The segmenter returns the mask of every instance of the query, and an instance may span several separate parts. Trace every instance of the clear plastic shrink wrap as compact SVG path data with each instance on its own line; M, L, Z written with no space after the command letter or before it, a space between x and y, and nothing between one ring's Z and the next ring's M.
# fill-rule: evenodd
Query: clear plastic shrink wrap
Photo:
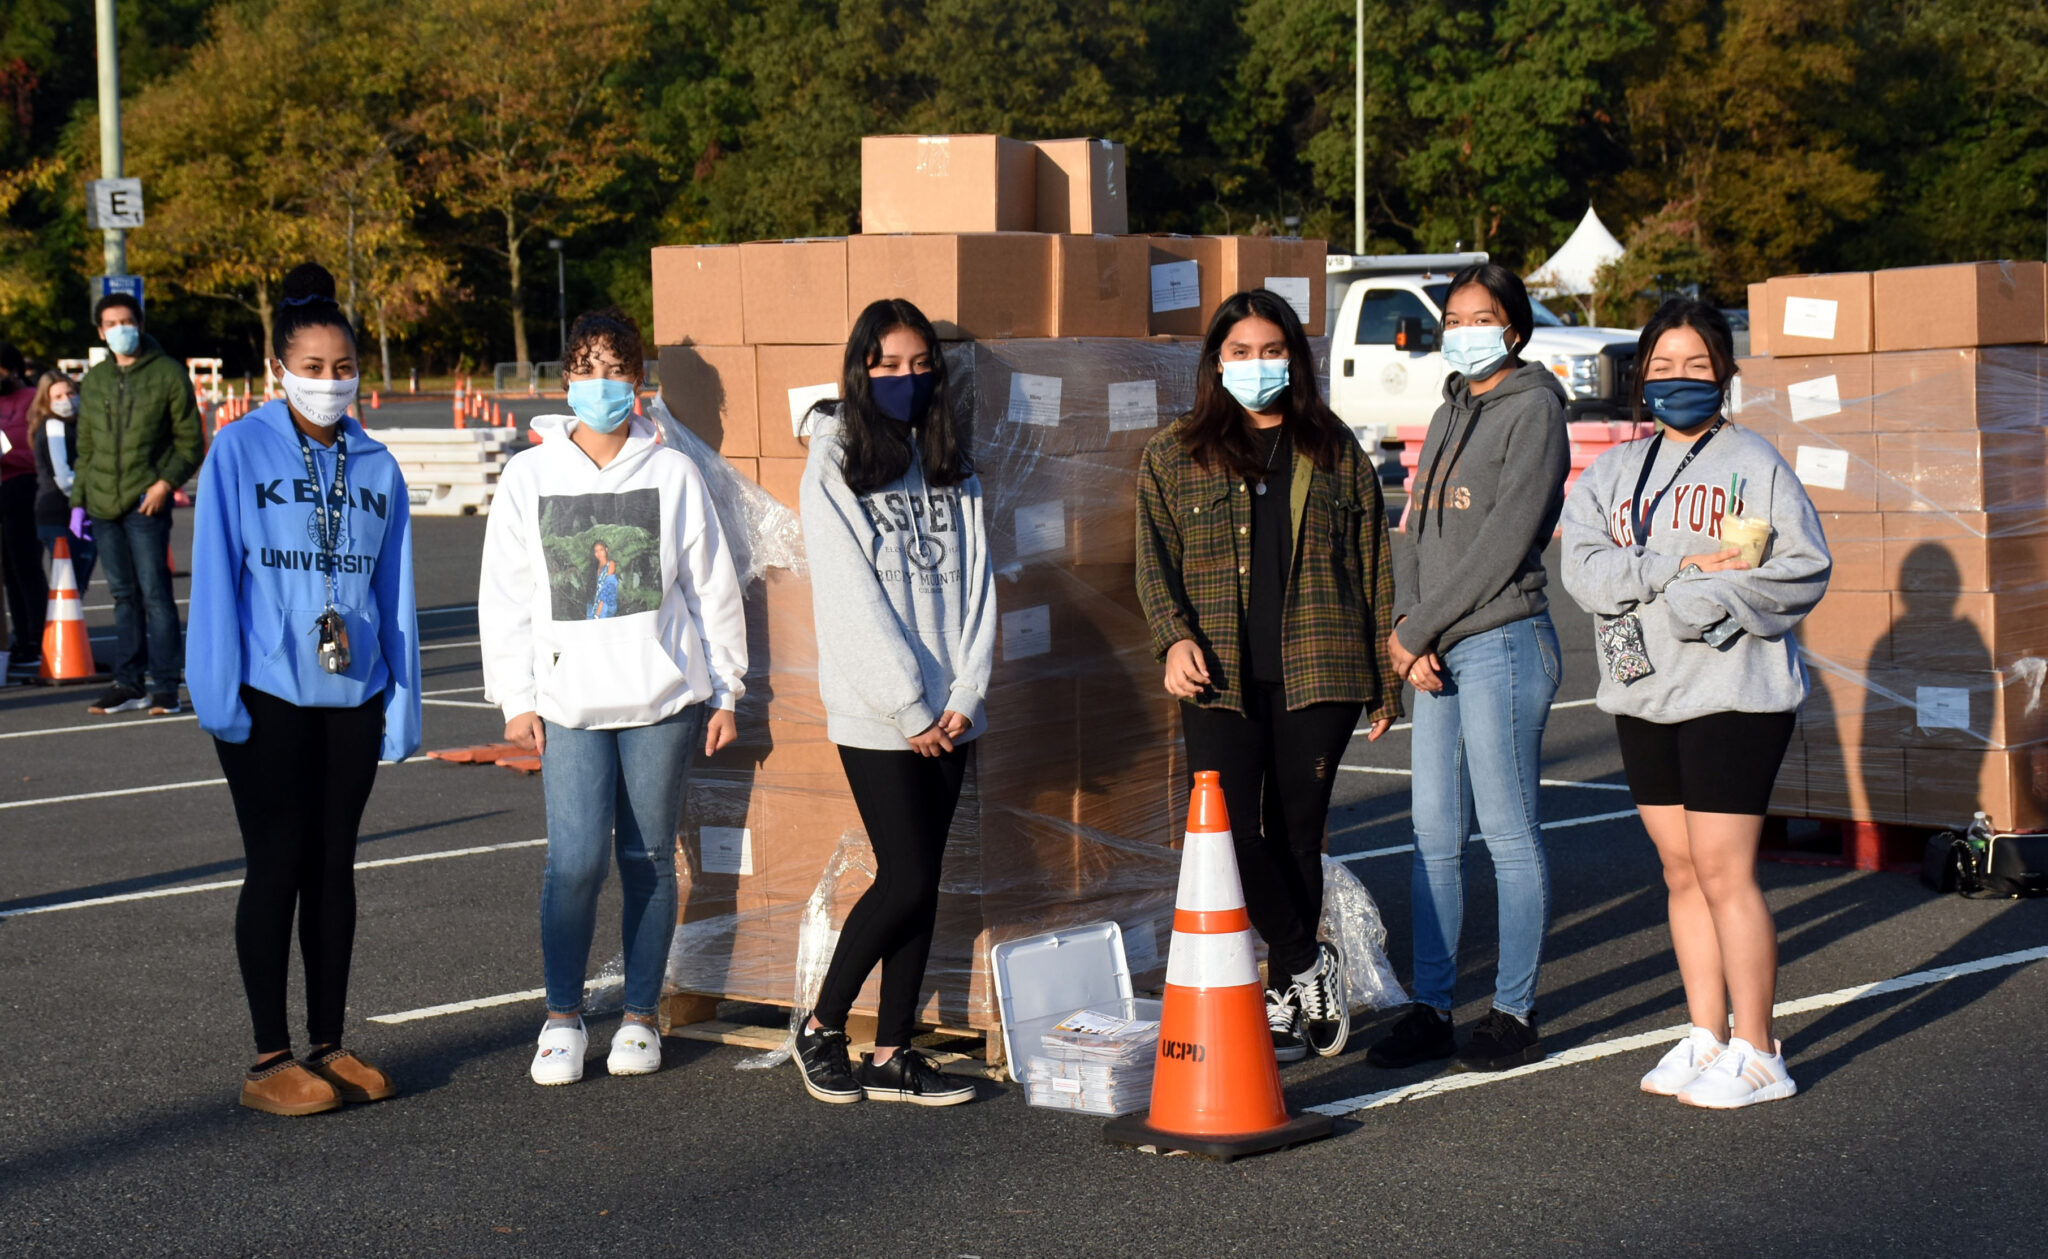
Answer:
M1002 940L1109 919L1121 924L1134 980L1141 989L1163 984L1188 791L1174 702L1164 694L1135 590L1135 480L1143 444L1191 404L1198 345L1160 340L1056 340L948 344L947 361L961 416L970 424L997 587L999 634L985 727L949 840L921 1022L956 1028L994 1028L998 1015L988 972L990 946ZM782 534L786 513L761 508L763 493L672 422L663 431L702 461L728 527L750 530L749 551L768 571L747 590L750 667L736 745L693 769L678 871L683 895L668 979L676 990L808 1008L845 914L872 879L872 859L818 700L816 635L808 581L784 564L801 562ZM1362 1005L1402 1000L1377 946L1385 934L1370 898L1346 872L1330 898L1337 937L1354 960L1354 992ZM872 977L855 1010L873 1011L879 978Z
M2048 668L2048 346L2013 346L1742 360L1731 400L1735 420L1772 440L1803 481L1820 515L1834 561L1828 594L1799 632L1813 686L1772 802L1777 814L1945 827L1961 825L1980 807L2003 827L2048 823L2048 716L2041 689Z

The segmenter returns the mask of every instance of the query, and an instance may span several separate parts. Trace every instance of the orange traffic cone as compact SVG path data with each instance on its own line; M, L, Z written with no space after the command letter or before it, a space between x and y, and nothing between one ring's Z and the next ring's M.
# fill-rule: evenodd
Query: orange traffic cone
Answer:
M39 674L42 679L53 682L80 681L92 678L96 671L86 627L83 620L79 593L67 538L61 536L54 542L52 571L53 585L49 595Z
M1203 770L1195 775L1176 903L1151 1104L1147 1114L1119 1117L1105 1126L1105 1139L1114 1144L1183 1152L1224 1160L1301 1144L1331 1135L1334 1121L1320 1113L1289 1117L1284 1101L1219 772Z

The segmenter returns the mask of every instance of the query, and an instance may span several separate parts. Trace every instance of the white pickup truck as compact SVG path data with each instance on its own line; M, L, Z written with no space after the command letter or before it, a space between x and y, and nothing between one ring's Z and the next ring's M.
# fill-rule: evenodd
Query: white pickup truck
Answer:
M1426 425L1442 400L1443 382L1449 370L1440 351L1441 318L1452 274L1466 265L1487 260L1484 252L1446 254L1374 256L1329 255L1327 263L1331 405L1379 466L1400 449L1396 435L1403 426ZM1625 418L1636 350L1636 331L1568 325L1540 303L1533 303L1536 325L1523 359L1550 367L1566 390L1570 419Z

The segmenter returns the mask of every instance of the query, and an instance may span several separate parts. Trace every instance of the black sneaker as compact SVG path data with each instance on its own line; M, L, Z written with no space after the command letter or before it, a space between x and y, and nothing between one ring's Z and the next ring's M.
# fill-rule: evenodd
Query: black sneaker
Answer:
M1367 1061L1372 1066L1387 1069L1405 1069L1427 1062L1450 1058L1456 1053L1452 1019L1430 1007L1415 1002L1386 1036L1372 1046L1367 1053Z
M1476 1072L1494 1072L1535 1062L1544 1057L1532 1016L1526 1021L1492 1008L1475 1026L1471 1036L1457 1054L1459 1070Z
M89 707L89 714L106 715L140 710L147 707L149 703L141 692L116 681Z
M1307 1044L1303 1034L1303 1023L1297 988L1291 986L1285 990L1267 988L1265 994L1268 1019L1276 1061L1286 1063L1299 1061L1307 1057Z
M971 1101L976 1096L974 1086L969 1082L944 1075L919 1051L907 1047L898 1050L887 1063L878 1066L865 1054L855 1074L869 1101L904 1102L925 1106L951 1106Z
M149 712L153 715L174 715L183 712L179 693L174 690L167 693L157 693L152 695L149 702Z
M843 1030L822 1028L803 1031L797 1037L794 1059L803 1076L805 1089L814 1099L831 1104L846 1104L861 1101L864 1094L851 1069L847 1037Z
M1350 1006L1347 983L1339 952L1334 945L1324 942L1319 944L1319 955L1316 970L1308 979L1295 982L1305 1038L1309 1047L1319 1056L1330 1057L1341 1053L1347 1045L1350 1028Z

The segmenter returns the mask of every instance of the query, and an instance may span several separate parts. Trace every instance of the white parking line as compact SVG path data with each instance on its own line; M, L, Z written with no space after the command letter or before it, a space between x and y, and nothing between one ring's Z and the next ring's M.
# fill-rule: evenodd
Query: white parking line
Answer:
M173 716L133 719L111 719L89 724L32 730L0 733L0 740L18 739L58 734L132 729L159 724L196 721L196 713L180 716ZM480 686L423 691L422 695L431 701L432 697L471 693L483 690ZM481 704L472 706L496 708L496 705Z
M423 704L433 706L444 706L497 711L500 705L486 702L427 698L422 700Z
M1601 783L1566 780L1539 779L1540 786L1559 788L1577 788L1626 792L1630 788L1625 784ZM1344 764L1339 766L1340 771L1412 777L1413 769L1402 769L1393 767L1361 766Z
M1489 1084L1675 1042L1689 1033L1688 1025L1678 1025L1644 1033L1578 1046L1549 1056L1539 1062L1499 1072L1454 1074L1308 1108L1313 1111L1336 1117ZM1840 1006L1852 1002L1933 984L1966 975L2048 960L2048 947L2037 947L1943 967L1938 967L1776 1004L1773 1017L1782 1017Z
M1631 809L1546 822L1542 823L1541 829L1545 831L1565 829L1634 817L1638 814ZM1363 851L1336 857L1341 862L1350 862L1412 852L1414 847L1411 843ZM1483 843L1483 836L1473 835L1468 842Z
M543 987L427 1007L385 1015L369 1016L367 1021L381 1024L392 1025L507 1005L544 998L547 992ZM609 981L591 979L583 986L586 993Z
M245 880L234 879L139 892L81 899L0 911L0 921L9 918L105 905L180 896L199 892L239 888ZM353 868L362 870L541 846L548 842L543 838L357 862Z
M1579 708L1595 704L1596 700L1592 698L1555 702L1550 706L1552 710ZM1411 730L1413 725L1412 721L1404 721L1391 726L1390 732ZM1368 734L1370 727L1363 727L1354 731L1354 735L1361 736Z
M423 652L448 649L471 648L480 646L480 641L469 641L471 642L430 644L421 646L419 650Z
M227 780L223 777L209 779L129 788L16 801L0 802L0 811L38 806L60 804L225 785ZM431 759L422 755L413 757L404 762L378 761L380 768L389 768L400 764L411 765L424 763Z

